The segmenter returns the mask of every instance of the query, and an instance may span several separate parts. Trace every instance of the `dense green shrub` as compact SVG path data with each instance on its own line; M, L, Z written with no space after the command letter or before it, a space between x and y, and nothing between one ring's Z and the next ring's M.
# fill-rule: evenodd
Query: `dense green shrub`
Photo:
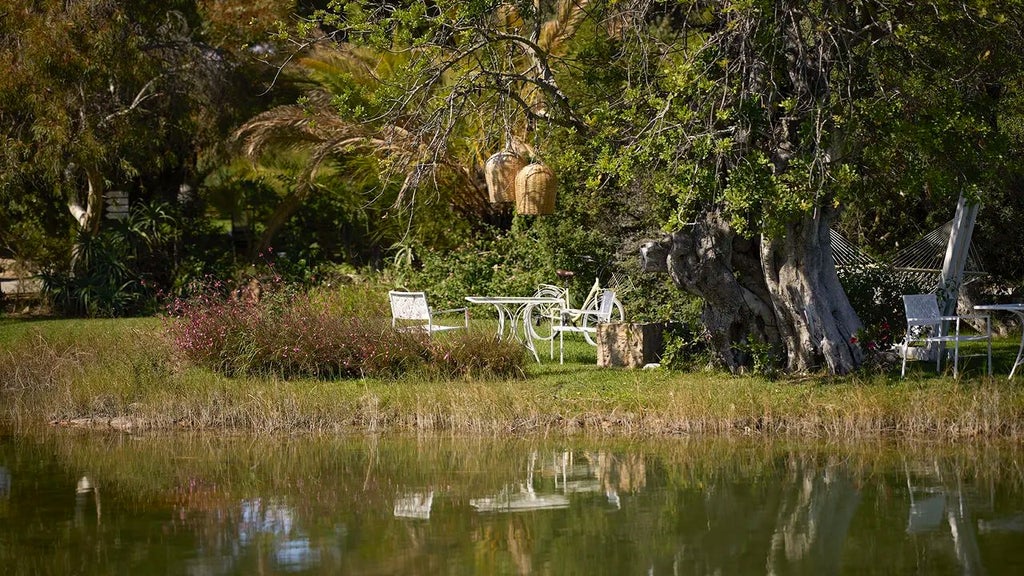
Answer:
M56 313L67 316L109 317L130 315L145 311L148 296L144 281L132 264L131 245L124 234L114 229L94 234L79 233L76 258L72 268L63 270L51 268L41 272L45 293Z
M136 204L125 219L113 222L96 234L79 230L70 265L63 269L52 268L43 272L44 289L56 311L61 314L73 316L123 316L152 312L156 306L156 295L167 290L171 283L178 253L181 225L179 215L173 207L164 203Z
M698 371L706 369L714 365L715 360L709 345L709 334L701 320L702 300L693 297L687 305L681 306L677 313L667 325L663 335L665 347L661 361L662 366L671 370L684 371Z
M405 288L429 291L432 306L443 308L464 305L466 295L528 295L533 293L538 283L554 281L556 277L550 261L538 247L540 243L535 232L526 231L503 232L490 228L490 232L469 240L460 248L444 251L416 250L417 266L399 267L396 271L396 281Z
M836 270L852 306L863 324L863 330L856 337L862 348L869 354L891 348L893 342L902 338L905 325L905 316L902 295L922 292L921 288L915 281L886 265L843 266Z

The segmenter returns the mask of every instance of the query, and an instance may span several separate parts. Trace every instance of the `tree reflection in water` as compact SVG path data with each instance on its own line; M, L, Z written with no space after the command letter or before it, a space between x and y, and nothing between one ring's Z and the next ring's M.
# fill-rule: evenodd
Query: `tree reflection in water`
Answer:
M752 440L702 439L616 442L590 440L330 437L279 440L247 437L132 437L49 433L36 440L1 437L0 451L0 560L17 574L76 571L81 573L148 572L220 574L235 573L484 574L579 573L595 574L932 573L1012 572L1024 562L1024 479L1019 468L1020 446L936 449L929 446L793 445ZM64 504L72 488L77 492L73 511Z

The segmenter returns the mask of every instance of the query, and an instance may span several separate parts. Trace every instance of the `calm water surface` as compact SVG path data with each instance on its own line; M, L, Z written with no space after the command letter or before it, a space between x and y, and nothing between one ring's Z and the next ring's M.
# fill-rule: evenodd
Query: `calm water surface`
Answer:
M337 437L260 438L224 435L129 435L59 430L14 434L0 429L0 564L8 574L699 574L1024 574L1024 450L1020 446L830 445L758 440L674 439L623 441L528 439Z

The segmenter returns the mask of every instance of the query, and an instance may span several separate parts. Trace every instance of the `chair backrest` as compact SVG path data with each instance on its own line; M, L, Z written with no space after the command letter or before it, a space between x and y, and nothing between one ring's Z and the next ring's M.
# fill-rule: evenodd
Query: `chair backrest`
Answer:
M431 321L430 310L427 303L425 292L413 292L391 291L389 293L393 325L399 320Z
M611 315L613 311L613 306L616 296L614 290L607 289L602 292L600 298L597 316L597 322L602 323L606 323L611 321Z
M908 320L908 327L917 326L933 326L939 323L937 320L940 316L937 302L937 298L935 294L916 294L912 295L903 295L906 316ZM931 319L931 321L921 320L922 319Z

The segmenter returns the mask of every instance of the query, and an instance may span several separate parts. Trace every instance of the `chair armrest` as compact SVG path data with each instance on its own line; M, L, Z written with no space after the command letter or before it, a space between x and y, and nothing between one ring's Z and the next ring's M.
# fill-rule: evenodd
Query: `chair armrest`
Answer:
M569 316L595 316L599 315L599 310L587 309L561 308L557 312L557 316L561 318L565 318Z
M460 308L437 310L431 310L431 315L436 316L449 314L462 313L464 326L468 329L469 323L469 313L467 307L460 307Z
M990 317L986 314L963 314L965 315L942 316L934 318L934 320L939 321L947 321L954 322L958 320L969 319L985 319ZM925 320L932 320L932 318L929 318Z
M983 319L988 317L988 315L972 315L947 316L929 317L917 317L907 318L907 323L931 324L935 324L941 322L954 322L963 319Z

